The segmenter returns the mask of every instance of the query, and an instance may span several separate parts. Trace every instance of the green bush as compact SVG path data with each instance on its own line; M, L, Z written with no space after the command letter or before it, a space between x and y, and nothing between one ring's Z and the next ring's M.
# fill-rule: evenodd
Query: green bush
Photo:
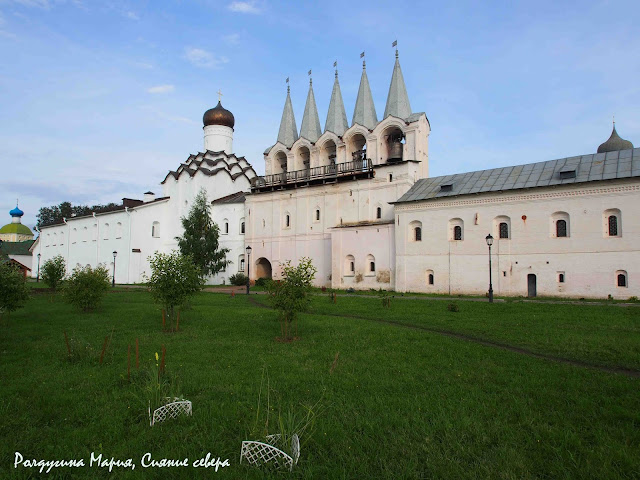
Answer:
M230 277L230 282L232 285L239 286L243 286L247 284L247 280L248 280L247 276L242 273L238 273L233 275Z
M271 281L271 279L262 277L264 278L260 278L255 281L255 286L260 287L267 287Z
M101 264L94 268L89 266L83 267L76 267L68 280L64 281L63 292L66 301L86 312L96 309L109 288L111 283L108 270L104 265Z
M6 312L10 312L22 307L29 297L29 289L26 284L26 280L22 272L10 263L0 263L0 316Z
M56 291L61 284L66 273L66 267L64 258L60 254L48 260L42 265L41 272L42 281L47 284L52 289Z
M152 273L151 277L147 279L149 288L154 300L162 305L168 315L169 325L173 325L175 311L175 307L182 307L191 297L202 289L204 282L201 269L195 264L190 256L181 255L178 251L167 254L157 252L149 258ZM176 332L179 328L178 318L176 320Z

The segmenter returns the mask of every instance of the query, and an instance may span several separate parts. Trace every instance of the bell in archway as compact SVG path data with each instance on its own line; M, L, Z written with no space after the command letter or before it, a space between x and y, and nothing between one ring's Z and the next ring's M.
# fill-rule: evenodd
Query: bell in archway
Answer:
M402 161L403 157L403 145L401 141L402 137L391 136L389 139L389 154L388 161L393 162Z

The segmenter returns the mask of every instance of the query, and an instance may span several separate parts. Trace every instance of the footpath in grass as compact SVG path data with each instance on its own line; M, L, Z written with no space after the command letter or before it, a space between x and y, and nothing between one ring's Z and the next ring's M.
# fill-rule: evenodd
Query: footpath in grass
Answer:
M314 300L312 313L300 317L300 340L289 345L273 341L280 331L275 311L252 305L244 295L201 294L181 316L180 333L162 333L160 310L143 290L109 294L99 311L89 314L79 313L57 298L52 303L47 295L34 296L27 306L3 321L0 354L0 478L44 478L32 469L13 469L15 451L34 459L89 458L91 451L108 458L133 459L137 469L60 468L47 475L51 478L305 478L632 478L640 473L640 402L637 379L554 363L438 335L334 314L366 316L367 305L330 305L325 297ZM323 406L312 435L303 438L300 462L291 474L277 474L239 464L240 446L256 423L258 396L267 371L272 409L285 417L305 412L300 404ZM155 363L154 355L165 345L167 372L180 380L179 391L193 403L193 416L150 428L135 370L132 381L127 380L127 347L139 339L142 370ZM147 451L156 459L196 459L210 452L232 464L216 473L191 467L143 468L140 459ZM384 310L369 299L362 299L377 316L394 315L399 302ZM84 353L71 362L67 360L63 331L67 331L73 347ZM111 338L102 366L98 363L104 336ZM438 301L439 309L430 312L433 319L447 306ZM609 335L623 337L627 334L614 329ZM426 301L412 308L429 308Z
M527 302L503 302L490 304L486 302L448 301L423 299L415 300L398 297L391 298L391 308L383 308L381 299L373 297L340 296L334 305L327 296L318 296L313 299L313 311L318 314L360 317L375 320L390 321L438 330L468 335L476 338L527 349L533 352L591 364L640 371L640 308L634 306L624 307L613 305L580 305ZM456 304L458 311L449 311L449 304ZM267 299L258 299L263 303L267 303Z

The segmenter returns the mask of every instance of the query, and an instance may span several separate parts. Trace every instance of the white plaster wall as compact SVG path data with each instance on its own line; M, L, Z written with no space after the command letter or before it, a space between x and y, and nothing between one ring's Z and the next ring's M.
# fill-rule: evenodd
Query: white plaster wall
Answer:
M273 192L255 193L247 196L245 207L247 222L247 233L246 244L252 246L251 278L255 280L256 264L260 258L266 258L271 264L274 278L278 278L281 264L290 259L294 264L302 257L311 257L318 270L315 281L316 286L330 286L333 278L340 278L340 272L332 268L332 256L348 254L343 251L336 251L332 244L333 228L342 224L376 221L376 207L382 207L382 220L393 221L393 207L388 203L395 201L409 189L415 180L418 163L404 163L375 168L376 178L313 186ZM350 254L353 250L350 239L344 243ZM286 228L285 219L287 212L291 219L291 226ZM320 221L315 220L315 209L320 208ZM387 243L383 248L390 251L391 245ZM351 237L344 233L344 239Z
M233 129L229 127L220 125L210 125L204 127L204 147L206 152L207 150L214 151L223 151L228 154L233 153Z
M396 206L396 282L397 290L418 292L484 294L488 289L488 248L484 237L490 233L494 236L492 273L494 294L527 296L527 275L536 274L538 296L553 296L606 298L610 294L616 298L640 297L640 185L637 180L612 181L510 192L474 195ZM606 234L605 211L614 208L621 210L621 237L610 237ZM569 238L556 238L552 215L557 212L566 212L569 216ZM511 239L500 239L494 218L498 216L509 216L511 225ZM464 222L463 241L450 241L449 220L460 217ZM422 221L422 242L411 241L409 226L412 221ZM617 287L616 270L627 270L628 287ZM427 270L434 270L435 285L427 285ZM565 283L558 283L558 272L565 272Z

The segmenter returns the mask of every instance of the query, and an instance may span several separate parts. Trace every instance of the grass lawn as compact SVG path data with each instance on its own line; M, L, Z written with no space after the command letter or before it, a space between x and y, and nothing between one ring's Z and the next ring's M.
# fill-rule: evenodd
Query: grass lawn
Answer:
M335 306L325 297L315 298L311 313L300 318L300 340L288 345L273 340L280 333L275 312L249 303L247 296L201 293L181 316L180 333L162 333L160 311L144 290L110 293L97 313L79 313L58 297L51 303L49 295L35 295L24 308L1 320L0 330L0 478L312 478L316 479L427 478L463 479L468 478L640 478L640 379L540 359L430 332L372 321L382 319L459 331L594 363L638 368L638 308L459 302L460 313L448 312L443 301L394 300L390 309L382 309L380 299L339 297ZM323 407L312 436L303 437L300 461L291 474L268 472L238 464L241 443L255 426L259 393L267 371L274 413L303 413L302 405L320 402ZM168 374L179 379L181 393L193 403L193 417L149 427L138 371L127 381L127 346L139 338L141 365L146 371L164 344ZM88 464L91 452L123 460L133 458L136 469L58 468L45 475L32 468L12 468L16 450L26 458L41 460L84 459ZM148 451L156 459L198 459L208 453L229 461L230 466L217 471L192 468L143 468L140 459ZM66 359L65 330L75 350L84 352L74 362ZM98 362L105 335L111 338L102 366ZM330 373L337 352L339 360Z

